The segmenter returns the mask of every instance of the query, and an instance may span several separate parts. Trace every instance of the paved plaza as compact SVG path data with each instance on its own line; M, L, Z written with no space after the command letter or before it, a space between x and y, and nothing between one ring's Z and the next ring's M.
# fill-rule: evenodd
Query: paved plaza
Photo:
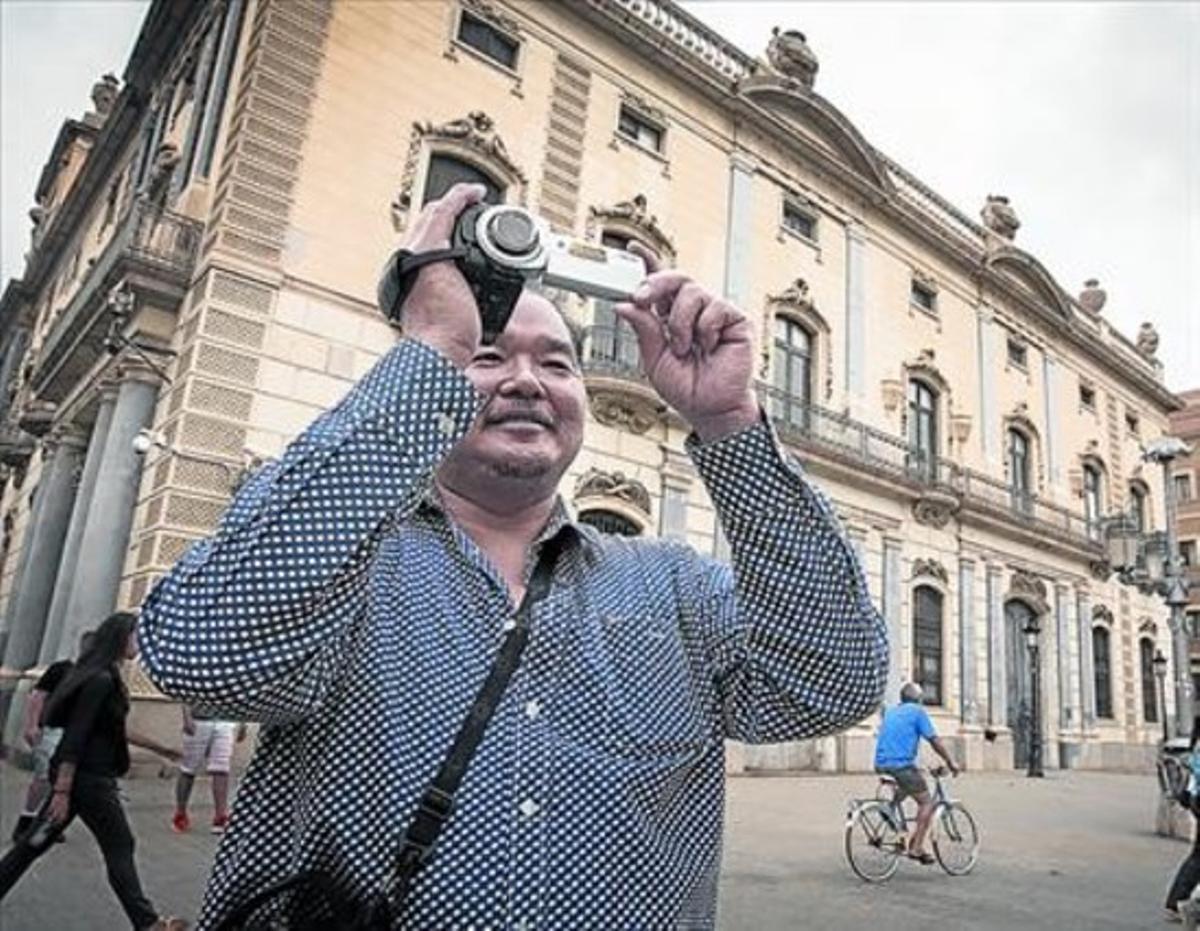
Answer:
M728 838L722 886L721 929L842 929L885 928L891 931L943 929L1076 929L1124 931L1165 927L1160 916L1164 890L1187 845L1152 834L1156 795L1153 776L1075 772L1032 781L1017 775L967 774L952 786L978 817L984 844L980 865L972 876L954 879L935 868L904 862L890 884L868 887L852 876L840 852L846 798L871 794L875 782L869 776L741 777L729 782ZM70 838L35 866L0 909L2 931L122 929L125 922L106 884L98 850L81 825L75 825ZM183 837L170 832L172 781L144 778L125 784L138 843L138 860L145 887L160 909L194 916L217 841L205 828L210 811L207 782L198 783L193 808L201 829ZM9 832L26 775L10 767L1 768L4 836Z

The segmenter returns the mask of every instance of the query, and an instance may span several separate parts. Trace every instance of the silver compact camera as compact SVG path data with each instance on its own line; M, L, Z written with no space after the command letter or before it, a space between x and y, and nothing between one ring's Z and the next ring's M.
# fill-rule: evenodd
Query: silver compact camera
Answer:
M648 274L641 256L553 232L547 223L520 206L476 204L465 209L457 219L448 249L415 254L402 249L395 253L386 265L379 287L379 304L386 317L399 323L403 306L421 267L434 261L453 260L467 281L479 309L483 343L491 343L502 332L525 285L531 281L608 301L628 301Z

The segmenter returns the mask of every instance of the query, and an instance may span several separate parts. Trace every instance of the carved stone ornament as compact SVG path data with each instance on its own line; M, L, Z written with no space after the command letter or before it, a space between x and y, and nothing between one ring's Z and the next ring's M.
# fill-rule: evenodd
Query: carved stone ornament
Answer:
M1113 573L1110 563L1105 559L1098 560L1094 560L1089 563L1089 570L1093 578L1101 582L1107 582Z
M1005 240L1013 240L1020 224L1015 211L1010 204L1008 197L1000 195L989 195L981 212L981 218L985 227Z
M115 75L108 73L93 85L91 92L91 98L95 113L102 118L106 118L110 113L118 95L119 83Z
M805 35L797 30L782 30L778 27L774 27L766 51L767 60L771 68L780 75L797 81L806 88L812 89L819 67L819 61L807 43Z
M1151 322L1143 322L1139 328L1136 340L1136 347L1138 352L1147 359L1154 359L1159 343L1159 334Z
M175 170L181 159L177 145L166 141L157 150L141 194L150 204L161 207L165 206L171 180Z
M972 416L968 414L955 413L950 416L950 433L955 445L961 447L965 445L969 438L972 427Z
M1084 287L1078 298L1079 304L1087 311L1097 315L1103 308L1106 302L1107 294L1099 285L1099 281L1094 278L1084 281Z
M912 274L913 280L923 288L934 294L938 293L939 287L936 279L931 275L919 270L914 270ZM929 350L931 354L933 350Z
M631 505L637 509L649 520L651 513L651 496L643 484L637 480L628 478L621 471L607 472L593 467L580 477L576 484L574 497L576 501L588 498L616 499Z
M676 253L675 244L660 227L656 216L649 214L647 197L639 192L630 200L618 202L610 206L589 206L585 233L589 239L597 239L604 230L620 231L648 245L668 264L673 264Z
M960 503L957 497L949 493L932 489L925 489L918 500L914 503L912 508L914 519L920 524L938 529L944 528L959 509Z
M37 400L28 400L19 412L18 427L35 437L45 437L53 425L56 409L56 405L50 402Z
M912 564L912 575L913 579L923 576L928 576L936 579L944 585L949 585L949 574L945 567L936 559L916 558Z
M498 176L500 180L517 188L517 203L524 204L527 179L525 173L512 159L490 116L481 110L468 112L466 117L439 124L428 121L412 123L412 134L401 177L400 188L391 206L394 227L398 231L403 229L413 205L413 192L421 160L422 149L428 147L431 151L444 152L480 163L480 167Z
M663 411L662 405L634 395L615 391L596 390L589 392L589 402L592 413L596 420L603 425L626 429L635 434L643 434L660 421Z
M1156 622L1150 617L1146 616L1139 619L1138 626L1139 633L1157 637L1158 628Z
M1045 610L1048 604L1047 599L1047 588L1044 581L1024 570L1018 570L1013 575L1010 582L1009 596L1020 596Z
M1093 609L1092 616L1093 623L1101 623L1112 627L1114 620L1111 610L1106 606L1102 605L1098 605Z
M501 11L494 5L483 0L461 0L463 8L498 29L509 34L514 37L519 38L521 34L520 26L517 20Z
M904 384L899 379L882 379L881 384L881 390L882 400L885 410L889 413L893 412L904 402Z

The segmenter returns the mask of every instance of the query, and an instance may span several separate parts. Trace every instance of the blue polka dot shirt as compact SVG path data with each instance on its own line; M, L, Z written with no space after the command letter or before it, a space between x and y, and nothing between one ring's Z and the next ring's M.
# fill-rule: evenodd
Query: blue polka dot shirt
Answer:
M418 874L397 927L428 929L710 928L714 926L724 807L724 741L778 742L834 733L876 709L886 677L886 628L870 602L860 566L825 499L762 424L710 444L686 443L731 544L732 567L707 559L679 542L609 536L570 520L561 502L533 550L552 537L564 536L550 594L533 611L528 646L468 771L434 857ZM213 537L195 545L149 595L138 631L146 670L162 691L231 719L263 722L259 745L241 785L230 829L221 842L197 927L207 930L252 893L302 868L326 868L362 897L384 886L417 800L441 764L490 667L514 613L504 581L470 539L446 517L430 488L433 471L476 416L481 400L467 379L434 349L402 340L354 388L240 491Z

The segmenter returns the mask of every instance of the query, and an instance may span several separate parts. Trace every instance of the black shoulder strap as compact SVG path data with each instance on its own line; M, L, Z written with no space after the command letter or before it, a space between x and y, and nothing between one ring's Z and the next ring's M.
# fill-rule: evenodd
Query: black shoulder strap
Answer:
M422 267L437 262L462 258L467 252L461 248L445 248L415 254L405 249L397 250L388 263L379 283L377 296L380 309L389 320L399 323L404 302L416 281L416 276Z
M417 809L407 829L398 858L397 868L388 886L387 895L393 906L399 906L420 866L429 860L439 837L452 813L456 794L472 758L519 662L529 637L529 620L533 607L548 594L562 539L560 535L544 543L526 591L515 617L515 625L506 636L493 665L437 774L420 798Z

